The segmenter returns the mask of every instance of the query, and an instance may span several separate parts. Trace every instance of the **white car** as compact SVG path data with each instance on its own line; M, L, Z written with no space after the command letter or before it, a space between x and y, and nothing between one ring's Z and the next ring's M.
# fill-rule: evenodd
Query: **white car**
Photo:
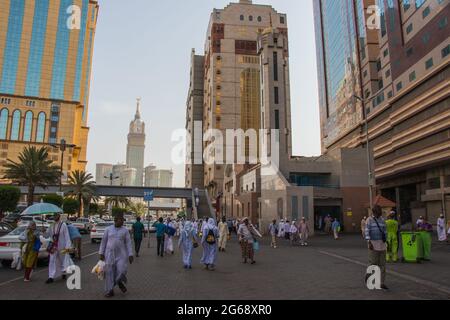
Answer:
M106 228L110 226L114 225L114 222L101 222L93 226L90 232L90 236L91 240L92 243L96 243L97 241L101 241L102 239Z
M18 222L17 225L17 227L26 227L33 221L36 223L37 227L45 227L46 229L48 228L50 224L44 219L40 216L22 216Z
M90 220L87 218L79 218L74 222L73 221L72 225L77 228L80 232L81 233L89 233L89 232L91 228Z
M22 242L19 240L19 236L26 230L27 226L23 226L17 228L10 233L0 238L0 260L4 263L8 263L13 260L14 253L21 251L21 246ZM42 243L38 257L40 259L47 259L48 257L47 247L51 239L46 239L42 235L40 239Z

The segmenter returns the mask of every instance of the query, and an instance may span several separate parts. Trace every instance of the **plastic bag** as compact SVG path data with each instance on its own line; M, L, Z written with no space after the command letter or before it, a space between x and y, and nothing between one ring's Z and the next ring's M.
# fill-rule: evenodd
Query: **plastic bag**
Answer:
M96 274L99 280L103 280L104 278L104 274L105 264L106 266L105 262L100 260L94 267L91 272L92 274Z
M259 251L260 247L259 242L255 240L253 243L253 249L255 252Z
M11 269L21 270L22 268L22 263L21 252L14 252L13 255L13 260L11 264Z

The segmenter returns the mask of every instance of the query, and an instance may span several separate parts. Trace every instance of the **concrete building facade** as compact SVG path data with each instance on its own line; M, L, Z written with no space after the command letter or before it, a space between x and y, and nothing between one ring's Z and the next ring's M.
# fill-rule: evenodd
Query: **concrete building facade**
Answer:
M111 183L111 176L113 180L113 182L115 177L110 175L113 173L113 165L109 164L96 164L96 176L95 174L96 179L95 180L97 185L110 185Z
M329 214L341 220L347 230L354 230L356 225L351 219L344 219L344 210L348 216L361 218L366 212L363 203L367 203L368 187L351 174L366 174L363 149L341 150L346 155L339 159L328 156L310 158L293 156L292 152L291 105L289 67L289 48L287 16L277 12L270 6L253 4L251 0L232 3L222 10L214 9L209 25L205 50L204 77L203 132L207 134L209 129L222 130L226 147L222 154L210 147L218 138L209 139L203 144L205 156L213 159L214 163L204 163L204 183L216 208L217 218L223 215L232 218L248 217L264 231L273 219L287 219L291 221L306 218L313 234L316 218ZM229 129L256 130L260 133L253 141L249 135L243 140L229 141L225 131ZM244 163L237 162L236 153L239 149L244 152ZM223 162L232 151L235 156L233 163ZM358 198L352 197L352 191L364 194ZM340 162L343 157L351 167ZM251 152L256 150L256 157L251 157Z
M204 184L203 148L203 123L204 83L204 56L195 54L195 49L192 50L191 59L190 84L186 106L186 135L187 133L185 180L185 184L187 188L203 188Z
M32 1L18 0L0 0L0 172L8 159L16 161L20 152L27 146L31 145L36 147L47 146L50 152L50 158L59 165L61 156L56 146L63 138L69 145L73 145L64 156L63 176L72 171L85 169L87 161L86 153L88 137L88 108L93 49L98 10L97 1L89 0Z
M315 13L321 113L323 153L338 158L342 148L367 147L365 123L367 117L369 130L369 146L371 166L376 185L375 192L395 202L401 223L413 222L420 215L426 216L434 224L439 214L443 213L447 215L450 209L450 124L448 120L450 109L449 65L450 55L450 28L448 24L450 5L448 1L352 1L343 9L343 1L326 1L314 0ZM377 4L381 10L380 27L374 31L367 28L368 7L372 4ZM348 79L342 66L351 60L355 76L361 85L348 86ZM348 90L343 103L338 99L340 87ZM342 55L340 47L351 43L351 50ZM350 27L341 32L332 27L337 24ZM362 99L353 99L354 94Z

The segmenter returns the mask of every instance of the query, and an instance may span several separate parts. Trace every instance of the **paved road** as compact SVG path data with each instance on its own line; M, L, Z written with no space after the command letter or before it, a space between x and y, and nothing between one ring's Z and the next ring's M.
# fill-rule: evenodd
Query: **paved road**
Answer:
M422 264L401 264L389 265L387 284L391 289L387 292L375 292L367 290L363 282L367 253L363 241L357 236L346 236L341 240L335 241L326 236L318 236L311 240L311 246L307 248L290 246L284 241L276 251L268 246L268 240L264 240L260 251L257 255L257 264L253 266L241 264L239 247L236 240L232 240L226 253L219 253L218 266L215 272L202 270L200 263L201 248L194 250L194 270L183 270L180 257L177 251L175 255L158 258L155 253L155 239L151 237L151 248L147 249L147 239L144 240L143 253L129 269L129 292L125 295L116 292L116 300L126 299L177 300L247 299L251 300L274 299L288 300L303 299L362 299L366 300L379 299L450 299L450 245L433 245L433 261ZM98 244L92 244L86 239L83 246L85 258L80 264L82 272L82 289L77 291L69 291L64 282L59 281L50 286L44 284L47 277L47 270L41 267L35 272L32 283L23 283L21 272L4 268L0 269L0 299L57 299L61 300L84 299L103 299L103 283L89 273L97 261Z

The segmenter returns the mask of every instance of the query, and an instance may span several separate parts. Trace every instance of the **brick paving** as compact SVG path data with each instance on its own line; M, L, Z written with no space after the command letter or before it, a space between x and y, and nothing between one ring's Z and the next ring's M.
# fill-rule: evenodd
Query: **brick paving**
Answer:
M175 255L162 258L156 257L155 237L151 237L151 249L147 248L147 238L143 242L142 254L129 269L128 293L124 296L117 290L113 300L131 299L135 300L209 300L220 299L240 300L355 299L371 300L376 299L450 299L450 245L433 245L433 261L421 264L397 264L388 266L388 269L406 277L389 274L386 281L391 290L384 292L369 291L363 282L367 252L364 241L355 235L349 235L336 242L327 236L318 236L311 239L309 247L291 247L283 240L278 249L270 248L268 239L264 240L256 257L257 265L242 264L240 257L240 249L235 238L230 242L226 253L219 253L217 271L205 271L200 264L201 248L195 249L193 260L194 270L183 270L179 251ZM51 286L43 284L47 276L46 268L41 267L34 275L32 283L25 283L21 280L13 280L21 277L23 273L5 268L0 268L0 299L48 299L67 300L84 299L88 300L103 299L103 283L90 273L98 258L95 253L98 249L98 244L84 243L84 254L88 256L79 264L82 271L82 290L69 291L64 282L58 281Z

